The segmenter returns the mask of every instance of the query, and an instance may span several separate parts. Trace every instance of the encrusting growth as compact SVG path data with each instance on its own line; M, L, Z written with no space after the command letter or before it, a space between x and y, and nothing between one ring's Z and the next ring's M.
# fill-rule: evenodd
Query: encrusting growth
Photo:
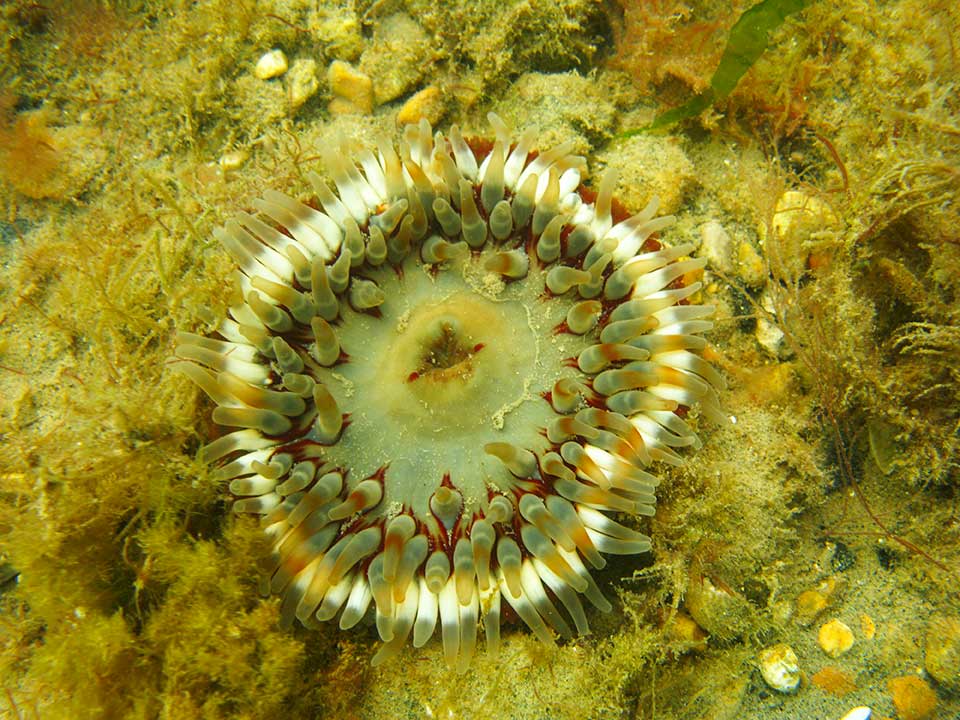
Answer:
M656 202L635 216L615 220L612 172L602 177L595 197L580 184L586 163L565 144L537 155L530 130L516 139L493 114L494 144L471 143L455 128L434 134L426 121L407 127L398 148L381 139L377 151L330 151L326 158L331 181L311 173L316 207L271 190L253 204L259 214L241 213L214 233L237 263L236 300L214 339L180 332L175 364L215 402L214 421L236 429L204 446L202 454L236 497L235 511L258 514L273 546L265 567L269 591L281 595L281 623L311 626L336 618L344 630L371 614L383 643L373 664L391 659L410 640L420 648L439 630L448 662L466 668L482 625L490 653L498 649L503 599L544 643L589 630L581 596L604 612L610 608L587 569L604 567L604 554L634 554L650 550L650 538L610 518L611 513L653 515L658 479L647 470L654 461L678 464L676 449L699 444L684 418L695 405L709 418L723 421L716 393L723 379L699 354L712 308L688 303L701 287L688 279L705 261L685 258L692 246L664 247L653 235L673 220L655 216Z

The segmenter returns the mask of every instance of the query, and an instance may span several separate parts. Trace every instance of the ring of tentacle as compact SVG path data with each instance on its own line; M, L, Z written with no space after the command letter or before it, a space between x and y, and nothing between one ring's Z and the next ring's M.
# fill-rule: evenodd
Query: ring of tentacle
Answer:
M456 127L434 135L428 123L407 127L398 147L382 139L376 151L341 148L326 155L329 179L309 174L316 199L302 202L273 190L213 233L237 263L235 299L215 338L179 333L176 365L214 401L213 420L231 430L201 451L236 498L234 510L259 515L273 550L264 567L268 589L281 596L281 623L335 620L345 630L372 616L383 643L373 660L376 665L394 656L410 640L419 648L433 636L439 620L444 655L461 669L469 663L481 625L491 653L499 646L502 599L544 643L589 630L581 596L604 612L611 608L587 569L604 567L604 553L638 554L650 549L650 538L612 518L611 514L653 515L657 478L647 470L654 461L678 464L677 448L699 444L687 420L693 406L710 419L723 420L716 395L723 379L700 355L712 308L691 302L701 287L692 277L705 266L686 244L668 248L653 236L673 219L655 216L656 202L635 216L615 218L612 172L603 176L595 193L580 184L586 163L565 144L536 154L533 131L514 139L500 120L491 115L495 142L466 141Z

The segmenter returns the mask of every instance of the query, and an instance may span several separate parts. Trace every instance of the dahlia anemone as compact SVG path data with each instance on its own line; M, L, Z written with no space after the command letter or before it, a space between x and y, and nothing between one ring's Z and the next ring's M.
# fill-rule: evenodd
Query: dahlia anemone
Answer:
M419 648L434 635L438 619L445 658L462 669L469 663L481 624L491 653L499 648L502 599L544 643L590 630L580 595L602 611L611 609L587 568L603 568L606 554L640 554L652 548L649 537L611 518L612 513L653 516L658 479L647 470L654 461L678 464L676 449L699 444L685 417L695 405L709 418L722 419L716 393L723 379L700 355L712 308L690 302L702 286L690 279L706 262L687 258L691 245L664 246L652 236L673 220L656 216L656 202L632 217L615 218L613 172L603 175L595 194L580 183L586 164L566 143L537 155L531 130L514 139L501 120L491 114L495 142L467 142L456 127L434 135L427 121L407 127L398 148L381 139L377 151L330 150L325 157L331 180L309 173L317 202L302 202L273 190L213 233L237 263L235 299L215 338L179 333L176 365L214 400L213 421L235 429L203 447L202 454L235 497L234 511L259 515L273 550L265 564L265 588L281 597L280 623L312 626L336 618L344 630L372 614L383 643L372 660L377 665L396 655L410 639Z

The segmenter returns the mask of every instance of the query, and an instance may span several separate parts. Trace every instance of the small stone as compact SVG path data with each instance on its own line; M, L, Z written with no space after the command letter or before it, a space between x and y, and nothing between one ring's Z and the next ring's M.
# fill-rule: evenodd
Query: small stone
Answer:
M700 227L701 242L699 255L707 259L709 268L728 274L733 272L733 243L729 235L720 223L716 221L709 221Z
M755 331L755 336L759 344L772 355L779 359L787 359L793 354L793 350L779 326L764 316L760 316L757 321ZM770 317L776 317L776 303L768 288L763 291L760 297L760 305L770 313Z
M745 283L751 287L756 288L762 287L767 280L768 272L762 257L752 244L743 240L738 247L738 259L737 276Z
M282 50L278 49L273 49L260 57L254 69L254 74L258 79L265 80L281 76L288 70L288 62L286 57Z
M794 603L785 598L781 598L770 603L769 607L772 619L777 625L782 625L788 622L795 617L795 608Z
M808 257L814 243L822 238L825 233L832 233L838 221L836 215L826 203L818 198L799 191L790 190L783 193L776 203L771 224L772 238L778 245L768 255L776 259L780 267L774 268L777 274L787 278L798 278L805 272Z
M370 77L354 68L351 64L340 60L335 60L330 65L328 71L328 79L331 91L334 97L329 106L331 114L371 114L373 110L373 83Z
M860 617L860 623L861 631L865 639L871 640L874 638L876 631L876 627L872 618L866 614L862 614Z
M288 78L288 98L291 109L295 111L307 102L319 90L319 82L317 76L317 62L312 59L297 59L291 68Z
M249 154L246 150L236 149L225 153L219 158L218 163L221 168L225 171L230 171L238 169L245 163L249 156Z
M416 93L405 102L399 111L396 119L397 125L401 126L418 123L420 119L425 118L434 126L438 124L446 111L446 103L442 93L437 86L429 85Z
M867 422L867 432L871 457L884 475L889 475L892 470L903 462L902 458L906 452L897 438L900 432L898 427L879 418L870 418Z
M708 576L692 573L685 600L686 609L697 624L711 635L721 640L731 640L744 634L750 627L753 621L752 607L746 599L724 585L715 585Z
M825 543L825 553L827 560L827 564L833 572L844 572L854 566L856 562L856 555L846 543L837 540Z
M807 626L811 624L822 611L826 608L828 600L826 596L817 590L808 590L803 592L797 597L796 608L796 613L797 621L802 625Z
M832 596L839 590L839 584L835 578L831 576L819 583L816 588L802 592L796 599L796 618L798 623L803 626L809 626L828 605Z
M811 678L811 682L822 690L838 697L843 697L856 689L856 685L849 673L835 666L826 666L816 673Z
M801 675L797 657L792 648L785 644L778 644L761 651L759 657L759 666L764 681L773 689L782 693L792 693L799 687Z
M850 628L838 619L833 619L820 627L817 640L822 650L831 657L836 658L847 652L854 645L854 636Z
M873 711L867 706L858 706L847 712L840 720L870 720Z
M800 191L788 190L777 201L772 222L772 229L782 237L788 235L800 225L807 223L813 223L812 231L835 224L837 220L833 210L824 202L816 197L810 196Z
M779 358L785 358L789 357L789 348L786 342L785 336L781 329L773 323L762 317L758 319L755 334L758 343L773 356Z
M678 612L667 626L666 631L667 636L671 642L671 648L678 652L694 651L698 652L704 650L707 646L707 635L690 616L682 612Z
M927 629L925 645L925 668L931 677L948 689L955 690L960 690L960 618L954 617L938 617L933 619Z
M925 720L932 717L937 705L937 696L930 686L921 678L917 676L901 676L890 680L887 685L899 720Z

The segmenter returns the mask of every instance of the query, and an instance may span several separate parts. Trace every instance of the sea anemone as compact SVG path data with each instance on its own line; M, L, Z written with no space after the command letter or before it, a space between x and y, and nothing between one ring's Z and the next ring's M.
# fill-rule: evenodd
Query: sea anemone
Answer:
M215 338L179 333L175 365L214 400L213 421L235 429L203 447L202 454L235 497L234 511L259 515L273 551L265 561L265 589L281 596L280 623L311 626L337 618L344 630L373 615L382 644L372 661L377 665L396 655L410 639L419 648L433 636L439 619L444 654L451 665L468 666L481 624L491 653L499 648L502 599L544 643L589 630L581 594L603 612L611 608L586 567L603 568L606 554L637 554L651 549L650 538L610 517L613 513L653 516L658 479L647 470L654 461L678 464L676 449L699 444L686 419L694 406L708 418L723 419L716 393L723 379L700 355L712 308L691 302L702 286L691 279L706 261L687 258L691 245L664 246L652 236L673 220L656 216L656 202L630 218L613 201L615 174L604 174L595 192L581 184L586 162L565 143L538 155L532 130L514 139L499 117L490 115L495 141L466 141L457 128L434 135L427 121L407 127L398 148L382 139L376 150L331 149L325 157L331 180L309 173L317 201L301 202L272 189L253 203L256 213L241 213L213 232L237 263L235 299Z

